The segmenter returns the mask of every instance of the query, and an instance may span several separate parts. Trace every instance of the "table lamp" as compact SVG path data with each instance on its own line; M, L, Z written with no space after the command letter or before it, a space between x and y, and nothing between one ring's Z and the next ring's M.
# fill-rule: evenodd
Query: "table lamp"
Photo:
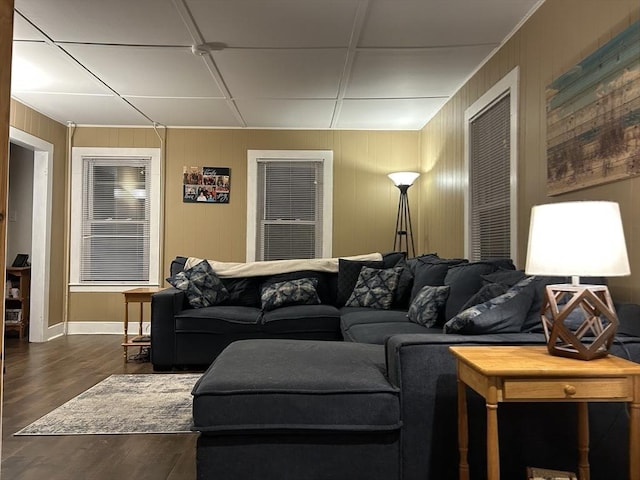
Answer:
M612 344L619 322L607 285L581 285L579 276L622 276L630 274L630 270L619 206L616 202L596 201L580 201L539 205L532 208L525 272L531 275L572 276L571 284L546 285L541 317L549 354L585 360L589 360L606 356Z

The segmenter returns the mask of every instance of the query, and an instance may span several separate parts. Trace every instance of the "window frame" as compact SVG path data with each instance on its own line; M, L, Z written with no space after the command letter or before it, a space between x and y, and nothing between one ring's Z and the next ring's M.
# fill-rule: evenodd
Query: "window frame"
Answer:
M470 178L471 174L470 165L471 144L470 139L470 127L473 120L484 111L506 96L510 96L510 179L510 256L514 263L517 264L518 256L517 214L518 210L518 139L519 67L516 66L469 107L465 110L464 119L465 123L464 192L464 250L466 258L471 258L472 246L472 240Z
M136 286L159 286L160 244L160 230L161 186L160 178L161 162L161 154L159 148L114 148L92 147L73 147L72 151L71 180L71 194L70 267L69 288L71 292L120 292ZM150 207L149 270L149 277L147 281L137 282L105 282L93 283L80 281L80 260L81 256L83 175L84 158L111 158L125 161L128 157L137 159L142 158L150 158Z
M303 160L323 162L323 189L322 220L323 224L322 247L322 257L330 258L332 254L332 233L333 217L332 213L333 199L333 151L329 150L247 150L247 217L246 250L246 262L255 261L258 252L257 239L257 220L258 208L257 204L258 180L258 161L297 160Z

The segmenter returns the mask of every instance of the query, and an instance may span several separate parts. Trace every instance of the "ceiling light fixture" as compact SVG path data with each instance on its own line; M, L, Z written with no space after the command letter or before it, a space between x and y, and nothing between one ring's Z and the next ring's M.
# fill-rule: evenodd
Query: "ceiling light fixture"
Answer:
M191 46L191 51L193 55L199 56L203 56L213 51L219 51L223 50L228 47L225 43L221 42L207 42L205 43Z

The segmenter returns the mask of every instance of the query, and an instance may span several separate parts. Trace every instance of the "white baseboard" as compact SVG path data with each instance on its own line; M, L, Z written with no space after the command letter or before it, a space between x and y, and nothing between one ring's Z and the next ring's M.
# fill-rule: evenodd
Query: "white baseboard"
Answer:
M46 341L52 340L52 339L60 337L64 335L64 325L63 323L59 323L52 326L48 326L46 336Z
M67 335L86 334L105 334L124 335L123 322L119 321L115 322L111 321L99 322L82 322L67 322ZM138 335L139 322L135 321L128 324L128 335ZM143 322L143 334L149 334L150 330L150 322Z

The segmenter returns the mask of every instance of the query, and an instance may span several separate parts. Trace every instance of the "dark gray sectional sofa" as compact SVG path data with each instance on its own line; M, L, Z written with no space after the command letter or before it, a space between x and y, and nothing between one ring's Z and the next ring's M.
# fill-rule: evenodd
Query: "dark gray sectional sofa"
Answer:
M457 478L457 426L455 361L448 349L450 345L542 345L545 341L539 327L542 285L564 279L537 279L521 293L529 296L524 303L508 303L479 318L490 318L501 331L491 331L491 322L476 322L457 334L443 334L443 326L467 307L518 284L524 274L513 269L509 261L468 263L429 256L409 260L402 288L390 310L340 306L339 274L326 274L322 305L297 305L264 312L254 304L255 319L248 323L232 317L233 306L219 304L216 317L190 312L180 294L171 289L153 296L152 341L154 351L161 336L161 350L151 354L155 367L165 368L194 363L212 363L193 390L193 429L200 432L197 449L197 470L199 479L236 480L251 478L287 480L310 479L417 479L445 480ZM573 403L551 404L503 404L498 411L502 478L525 478L526 465L577 471L576 409ZM628 416L623 404L590 403L591 476L592 480L628 479ZM423 285L449 285L449 296L434 327L422 326L407 319L407 309ZM640 305L617 305L620 326L612 353L640 363ZM486 478L484 401L470 390L469 401L471 478ZM387 254L380 265L390 268L399 261L397 255ZM310 318L296 323L304 310ZM228 326L219 318L228 314ZM325 312L313 318L312 310ZM323 303L329 297L335 304Z
M469 263L461 259L441 259L433 253L406 261L402 253L393 252L382 255L378 261L354 261L340 259L339 272L298 271L274 275L221 279L229 293L229 298L219 304L202 308L194 308L189 304L185 292L172 287L152 296L151 332L153 345L151 359L155 370L166 370L176 367L208 366L227 345L237 340L267 338L331 340L343 340L367 343L383 343L385 338L395 333L418 333L441 332L444 320L452 317L483 285L482 275L515 269L511 261L504 259L487 262ZM375 268L398 268L401 272L397 288L390 309L345 306L363 265ZM261 308L260 294L263 286L282 281L310 277L316 279L320 305L289 305L267 311ZM424 285L449 285L451 290L436 328L432 329L408 320L407 311L411 300ZM170 264L173 277L184 268L187 257L178 257Z

